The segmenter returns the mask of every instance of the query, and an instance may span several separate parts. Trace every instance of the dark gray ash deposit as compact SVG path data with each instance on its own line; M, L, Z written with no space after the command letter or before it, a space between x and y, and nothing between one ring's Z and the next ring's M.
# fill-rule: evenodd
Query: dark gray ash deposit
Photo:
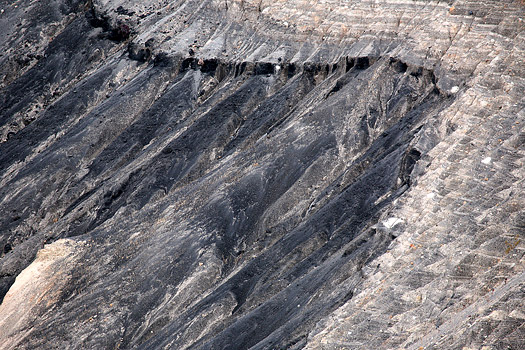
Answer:
M486 350L523 349L525 345L525 183L525 6L522 1L324 1L196 0L178 1L62 0L40 1L0 1L0 349L441 349Z

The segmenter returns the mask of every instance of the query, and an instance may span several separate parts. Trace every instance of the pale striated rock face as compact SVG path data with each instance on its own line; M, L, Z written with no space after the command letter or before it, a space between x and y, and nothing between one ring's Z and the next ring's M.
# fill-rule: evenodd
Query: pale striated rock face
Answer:
M523 349L525 342L525 169L525 4L521 1L212 0L208 1L63 0L35 1L0 2L0 334L0 349Z
M3 348L13 348L26 337L30 334L31 330L28 325L38 321L36 318L40 312L45 312L59 302L64 290L74 283L70 272L77 263L82 243L66 239L62 239L41 249L32 263L18 275L15 282L4 297L3 302L0 306L0 336L3 340Z

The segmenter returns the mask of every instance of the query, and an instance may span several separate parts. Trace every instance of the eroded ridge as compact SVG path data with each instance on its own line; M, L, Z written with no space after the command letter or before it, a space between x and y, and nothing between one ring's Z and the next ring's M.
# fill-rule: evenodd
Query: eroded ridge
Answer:
M238 349L437 348L519 348L523 342L522 287L523 263L524 93L522 5L518 2L426 1L355 2L253 1L74 1L64 4L59 1L7 4L0 16L7 56L0 56L1 87L0 134L0 292L1 297L0 348L125 348Z

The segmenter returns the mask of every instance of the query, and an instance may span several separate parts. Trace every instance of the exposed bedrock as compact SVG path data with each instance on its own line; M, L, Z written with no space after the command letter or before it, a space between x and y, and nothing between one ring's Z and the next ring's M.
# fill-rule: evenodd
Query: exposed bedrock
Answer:
M525 5L520 1L190 1L21 1L0 3L1 56L0 65L0 349L372 349L521 349L525 343L524 205L525 107Z

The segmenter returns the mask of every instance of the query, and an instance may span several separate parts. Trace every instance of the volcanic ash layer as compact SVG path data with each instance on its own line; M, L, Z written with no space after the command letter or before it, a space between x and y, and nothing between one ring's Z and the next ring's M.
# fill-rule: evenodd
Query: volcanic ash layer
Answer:
M523 1L411 1L191 0L183 1L61 0L39 1L1 2L0 8L0 349L522 349L525 342L525 209L525 26Z

